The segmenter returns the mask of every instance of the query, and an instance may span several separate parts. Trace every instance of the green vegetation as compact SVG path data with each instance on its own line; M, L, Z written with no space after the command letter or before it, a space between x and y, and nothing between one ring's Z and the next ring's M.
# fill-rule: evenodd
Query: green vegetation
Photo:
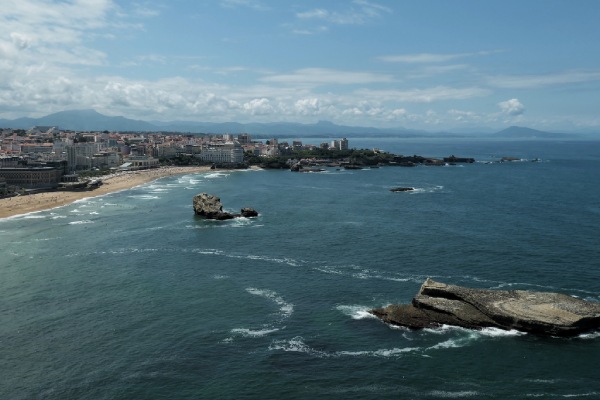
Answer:
M386 164L393 160L394 155L389 153L381 153L365 149L334 150L315 148L316 149L290 150L285 154L275 157L262 157L256 156L249 152L245 152L245 161L250 165L258 165L263 168L272 169L290 168L291 160L307 159L326 160L336 163L344 162L349 164L371 166L371 165Z
M107 168L103 169L99 169L82 171L78 171L77 174L81 179L99 177L111 174L111 173L115 172Z
M209 165L213 163L208 163L192 155L188 154L179 154L175 157L171 158L159 158L160 165L167 166L190 166Z

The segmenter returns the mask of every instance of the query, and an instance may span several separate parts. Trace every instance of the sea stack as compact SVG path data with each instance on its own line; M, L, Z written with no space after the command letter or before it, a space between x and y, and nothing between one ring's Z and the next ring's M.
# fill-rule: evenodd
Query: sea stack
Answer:
M201 216L206 219L225 220L242 217L246 217L246 218L258 216L258 212L252 208L246 207L242 208L240 214L234 214L223 211L223 206L219 197L205 193L197 194L193 199L193 206L195 215Z

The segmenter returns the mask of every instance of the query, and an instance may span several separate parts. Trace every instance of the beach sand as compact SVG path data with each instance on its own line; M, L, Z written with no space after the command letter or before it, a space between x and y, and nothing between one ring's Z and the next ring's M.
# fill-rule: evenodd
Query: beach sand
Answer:
M211 171L210 166L201 166L199 167L164 167L146 170L121 172L112 175L100 177L104 184L93 190L85 191L54 191L0 199L0 218L4 218L53 208L69 204L77 200L106 194L134 187L167 176L194 173L207 172Z

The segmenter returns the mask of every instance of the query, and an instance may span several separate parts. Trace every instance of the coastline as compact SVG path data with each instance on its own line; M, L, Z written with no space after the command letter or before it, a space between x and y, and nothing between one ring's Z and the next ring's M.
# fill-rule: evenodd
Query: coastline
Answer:
M119 172L108 176L101 177L103 184L94 190L78 191L55 191L39 193L23 196L19 196L0 199L0 219L46 210L70 204L78 200L86 198L99 196L130 188L153 181L162 177L192 173L198 173L214 171L210 166L196 166L194 167L162 167L155 169Z

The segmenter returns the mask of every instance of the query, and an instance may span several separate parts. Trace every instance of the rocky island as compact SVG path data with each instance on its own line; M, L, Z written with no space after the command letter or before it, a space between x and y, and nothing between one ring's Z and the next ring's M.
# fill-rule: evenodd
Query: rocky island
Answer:
M206 219L225 220L242 217L246 217L246 218L258 216L258 212L252 208L246 207L242 208L240 214L234 214L223 211L223 206L219 197L205 193L197 194L193 199L193 206L195 215L201 216Z
M600 303L586 301L560 293L517 290L500 290L476 289L442 283L427 279L423 284L411 304L395 304L371 310L372 314L391 324L417 329L439 327L443 325L451 325L474 329L492 327L507 330L515 330L542 335L569 337L600 328Z

